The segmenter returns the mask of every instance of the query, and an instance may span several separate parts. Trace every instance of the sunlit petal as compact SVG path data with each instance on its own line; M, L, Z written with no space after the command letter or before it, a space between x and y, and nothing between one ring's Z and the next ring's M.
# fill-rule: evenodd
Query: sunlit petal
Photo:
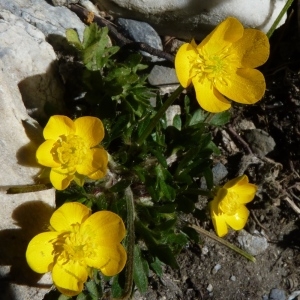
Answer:
M88 277L87 267L85 265L81 265L78 261L66 260L61 263L55 263L52 272L52 278L54 283L58 289L62 291L66 295L71 296L79 294L83 290L83 286L86 281Z
M194 77L192 81L196 92L196 96L197 100L202 108L207 111L214 113L222 112L223 111L228 110L231 106L230 102L224 98L212 84L208 79L202 79L202 80L197 77Z
M197 58L198 54L195 48L192 44L186 43L185 42L179 49L176 55L175 60L175 68L177 77L180 83L184 88L188 87L191 83L191 79L193 75L192 72L192 67L194 62Z
M61 169L59 168L52 168L50 172L50 180L54 188L58 190L63 190L67 188L72 180L73 180L74 176L67 173L63 173Z
M220 81L216 81L216 88L223 94L230 99L243 104L253 104L260 100L263 96L265 92L266 87L265 80L263 74L259 71L255 69L239 69L234 73L228 74L228 76L225 84Z
M101 178L105 176L107 172L108 155L106 151L104 149L100 148L94 148L89 150L85 157L84 161L79 165L78 165L76 169L79 174L82 174L87 176L92 179L96 180Z
M50 220L50 223L53 228L58 231L64 231L71 230L73 224L81 224L90 216L91 212L86 206L80 203L76 202L70 202L64 204L54 212Z
M57 140L61 135L65 135L74 134L75 132L75 126L73 121L69 118L65 116L57 115L53 115L55 116L51 116L49 120L44 129L43 133L45 140L50 139Z
M94 243L99 244L114 243L118 243L124 239L126 232L124 224L121 218L116 214L112 212L108 211L100 211L93 214L88 218L84 222L81 227L81 234L83 235L92 237Z
M93 117L85 116L87 117L81 117L75 120L74 122L76 129L76 135L77 135L83 138L85 142L88 147L93 147L97 145L101 142L104 137L104 128L102 123L100 119Z
M51 231L52 232L47 232L41 233L37 235L29 242L26 253L26 259L28 264L32 270L38 273L45 273L51 271L53 262L53 241L58 237L59 233Z
M230 46L233 43L237 41L242 38L244 31L243 25L236 19L232 17L227 18L214 29L198 46L198 50L205 46L205 51L208 53L214 54L218 53L226 47Z
M218 205L218 201L212 200L209 205L211 218L212 218L213 225L217 235L220 237L221 237L225 236L228 232L228 228L225 220L224 215L219 213Z
M270 46L268 37L261 31L254 29L245 29L244 32L243 37L233 44L231 48L236 52L238 56L241 60L241 67L246 68L255 68L264 64L267 60L269 56L270 50Z
M224 215L224 218L226 222L232 229L237 230L241 230L245 225L248 219L249 214L249 210L243 205L241 205L238 209L235 215L231 216L228 215Z
M56 141L49 139L51 140L47 140L41 144L38 148L36 152L36 158L38 163L44 166L56 168L60 166L60 163L55 161L53 156L51 152L53 148Z

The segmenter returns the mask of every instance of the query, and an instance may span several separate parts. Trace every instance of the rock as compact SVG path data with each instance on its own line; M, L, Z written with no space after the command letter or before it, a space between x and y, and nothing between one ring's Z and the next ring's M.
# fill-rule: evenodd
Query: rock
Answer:
M156 86L176 85L177 88L179 84L176 74L176 73L174 68L164 67L166 66L155 65L152 69L148 77L148 80L151 85Z
M261 156L264 156L270 152L275 148L276 144L273 138L266 132L260 129L253 129L251 130L250 130L245 133L245 137L250 147L253 151L255 153Z
M115 21L123 30L124 35L130 39L136 42L140 42L145 43L156 49L163 50L162 42L159 36L155 30L147 23L133 20L129 19L119 18ZM140 52L145 56L151 58L152 63L153 62L165 60L154 56L146 52L142 51Z
M255 256L260 254L264 252L268 247L268 243L266 238L264 236L256 235L252 235L245 231L246 230L241 230L238 235L237 240L241 247L250 254Z
M212 274L214 275L221 269L221 265L220 264L216 264L212 270Z
M280 289L274 288L270 291L269 298L269 300L286 300L286 296L285 291Z
M57 75L56 56L53 49L45 40L44 34L31 25L27 23L21 18L17 17L6 10L1 9L0 12L0 37L1 41L0 48L0 56L5 70L6 76L10 77L15 84L19 89L21 93L23 101L28 110L29 114L37 119L41 119L46 118L45 109L45 104L55 108L58 113L63 106L64 89Z
M268 0L264 1L258 0L254 0L250 1L246 0L184 0L154 0L150 1L140 0L95 0L98 6L103 10L117 17L131 18L149 23L157 30L160 35L169 35L189 40L193 38L202 39L211 29L228 16L232 16L237 18L247 27L258 28L267 32L285 4L285 0ZM280 25L282 25L286 17L285 15Z
M31 24L44 34L49 42L56 47L66 46L65 33L66 29L71 28L76 29L81 38L83 35L84 25L75 13L71 12L67 7L54 7L45 1L37 0L13 0L15 1L0 0L0 9L4 9L9 11L13 14L26 22L22 25L26 27L28 26L25 24Z

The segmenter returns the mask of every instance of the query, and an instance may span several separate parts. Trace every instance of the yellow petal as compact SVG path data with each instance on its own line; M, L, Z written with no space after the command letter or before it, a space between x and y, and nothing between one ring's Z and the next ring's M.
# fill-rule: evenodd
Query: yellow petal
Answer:
M91 266L92 266L99 269L104 275L109 276L113 276L121 272L126 264L127 256L126 252L124 248L121 244L118 244L113 247L105 246L100 246L96 249L97 257L100 260L95 260L91 262ZM106 264L104 265L99 265L98 263L104 259L102 258L106 258Z
M178 80L180 83L184 88L188 87L191 83L192 73L193 64L196 59L197 59L198 55L196 48L192 45L194 44L184 43L179 49L176 55L175 60L175 69Z
M100 148L92 148L94 149L89 149L84 160L81 164L76 166L76 169L79 174L82 174L87 176L92 179L96 180L101 178L105 176L107 172L107 168L108 158L107 152L104 149Z
M83 290L83 286L86 281L88 277L88 273L86 265L81 265L78 261L66 260L62 263L55 263L52 272L52 278L55 285L59 291L68 296L73 296L79 294Z
M77 135L83 138L85 142L88 147L93 147L97 145L101 142L104 137L104 128L102 123L100 119L93 117L85 116L87 117L81 117L75 120L74 122L76 129L76 135Z
M108 211L100 211L93 214L85 220L81 227L80 231L82 235L92 237L94 243L99 244L106 245L106 243L113 244L120 243L125 236L126 232L124 223L122 219L116 214L112 212Z
M270 51L270 47L269 40L265 33L259 30L253 29L245 29L243 37L233 44L231 48L233 50L237 53L237 57L241 57L241 67L246 68L255 68L264 64L267 60L269 56Z
M45 140L50 139L57 140L61 135L65 135L74 134L75 132L75 126L73 121L69 118L65 116L57 115L55 115L51 117L50 118L44 129L43 133Z
M225 221L224 214L219 214L218 211L218 201L214 200L210 202L209 207L213 225L217 235L220 237L221 237L225 236L228 232L228 228L226 223Z
M56 169L51 169L50 174L50 180L55 189L59 190L63 190L67 188L72 180L74 179L74 175L71 175L67 173L63 173L63 170L60 168L54 168Z
M89 208L82 204L77 202L70 202L64 204L54 212L50 220L50 223L53 228L58 231L67 231L72 230L72 224L80 224L84 222L90 215L91 213Z
M244 31L243 25L236 19L232 17L228 17L213 30L198 46L199 51L203 47L205 47L205 52L211 54L217 54L226 47L230 46L233 43L242 38Z
M230 73L226 79L226 83L219 81L216 82L216 88L223 94L230 99L236 102L244 104L253 104L260 100L263 96L266 88L265 80L263 74L257 70L253 69L239 69L234 73Z
M257 190L257 186L248 182L248 177L245 175L242 176L237 178L238 180L233 181L233 180L224 185L224 189L226 185L228 189L233 192L239 196L238 201L242 204L248 203L254 199Z
M56 141L49 139L51 140L47 140L41 144L38 148L36 152L36 156L38 163L44 166L51 167L55 168L60 166L60 163L56 162L54 159L53 155L51 154L51 150L52 150Z
M47 232L41 233L37 235L29 242L26 253L26 259L28 264L32 270L38 273L45 273L51 271L53 262L53 252L54 248L52 242L58 237L59 233L51 231L53 232Z
M224 215L224 218L226 222L229 226L235 230L241 230L245 225L247 221L249 214L249 210L243 205L241 205L238 209L236 214L232 216Z
M221 112L227 110L231 107L231 105L228 100L227 100L215 89L210 80L203 78L202 80L197 76L192 79L196 93L196 97L198 102L203 109L209 112L216 113Z

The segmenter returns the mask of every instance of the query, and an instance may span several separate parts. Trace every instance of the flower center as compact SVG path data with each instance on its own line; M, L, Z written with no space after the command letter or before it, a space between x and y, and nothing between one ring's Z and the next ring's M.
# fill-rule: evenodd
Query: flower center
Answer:
M72 225L72 231L62 233L53 243L54 247L54 255L58 262L64 263L70 260L79 262L80 264L85 265L85 258L90 257L94 255L93 250L93 246L91 240L89 236L82 235L80 232L80 226L77 222L77 224Z
M229 216L235 215L237 211L240 206L239 199L239 195L233 192L228 192L228 193L225 198L221 200L218 206L221 211L225 214Z
M52 154L57 162L58 161L63 169L65 168L68 173L75 173L76 169L76 165L81 164L86 156L88 148L82 138L76 135L62 135L57 141L54 146L52 150Z
M208 53L204 47L198 49L198 56L196 60L192 64L193 68L192 69L192 76L198 75L201 81L205 79L205 78L209 80L214 84L218 81L225 85L229 85L230 81L228 78L230 74L234 73L238 66L237 61L237 57L234 51L230 51L230 47L226 47L215 53Z

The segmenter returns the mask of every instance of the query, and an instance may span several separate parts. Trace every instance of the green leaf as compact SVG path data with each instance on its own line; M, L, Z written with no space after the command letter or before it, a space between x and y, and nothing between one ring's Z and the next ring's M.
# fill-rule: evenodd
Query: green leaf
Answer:
M222 126L229 122L231 116L229 111L225 111L223 112L212 115L214 116L210 119L209 124L216 126Z
M67 29L66 32L66 36L67 40L70 44L74 46L79 50L83 49L82 48L82 45L78 35L77 31L73 29Z
M110 188L110 192L114 192L114 193L123 191L131 184L131 180L127 180L125 179L123 180L122 180L118 182Z
M148 287L148 273L147 262L142 258L140 248L136 245L135 244L134 253L134 258L133 275L134 281L138 289L139 289L140 293L144 293L147 291Z
M179 130L181 130L182 124L182 123L180 115L175 115L175 117L173 119L173 126Z
M199 109L197 110L196 110L191 119L189 123L189 126L197 125L198 124L204 122L204 121L206 117L207 113L202 110L203 109Z
M153 262L150 263L150 266L153 271L160 277L161 277L163 273L162 266L162 262L156 257L155 257Z
M87 282L86 283L85 285L89 293L89 296L90 294L92 300L96 300L100 297L97 286L95 282L96 281L91 280Z

